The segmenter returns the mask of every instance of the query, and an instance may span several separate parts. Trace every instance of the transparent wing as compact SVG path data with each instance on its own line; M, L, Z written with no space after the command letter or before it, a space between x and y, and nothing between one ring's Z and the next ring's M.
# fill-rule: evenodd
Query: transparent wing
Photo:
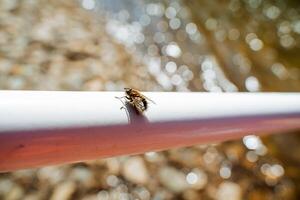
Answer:
M153 100L143 95L144 98L150 101L154 104L156 104Z
M141 113L146 110L146 108L144 104L145 103L143 103L141 98L134 98L133 101L134 106L140 111L138 112L142 112Z

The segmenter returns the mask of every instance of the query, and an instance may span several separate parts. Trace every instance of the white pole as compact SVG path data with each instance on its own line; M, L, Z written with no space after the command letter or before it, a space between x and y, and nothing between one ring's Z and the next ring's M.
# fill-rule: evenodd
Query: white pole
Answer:
M133 108L127 104L126 109L119 109L123 106L121 101L115 97L125 96L123 92L76 92L30 91L0 91L0 171L6 171L25 168L79 161L125 154L134 154L143 152L217 141L239 138L247 134L260 134L268 132L272 133L300 129L300 93L175 93L153 92L141 92L146 96L153 100L156 104L149 103L149 109L142 115L137 115Z

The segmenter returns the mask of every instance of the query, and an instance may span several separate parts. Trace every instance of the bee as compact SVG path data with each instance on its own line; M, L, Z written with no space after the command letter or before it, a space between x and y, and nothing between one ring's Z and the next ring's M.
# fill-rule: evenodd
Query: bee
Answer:
M155 104L155 102L142 94L141 93L141 92L135 89L129 88L124 88L126 96L123 97L135 108L135 109L138 114L140 114L147 110L148 108L148 101L150 101Z

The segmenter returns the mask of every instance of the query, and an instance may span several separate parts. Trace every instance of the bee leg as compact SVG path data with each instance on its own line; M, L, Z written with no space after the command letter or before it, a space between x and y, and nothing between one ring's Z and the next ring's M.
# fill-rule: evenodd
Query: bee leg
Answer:
M127 98L127 96L122 96L120 97L116 97L114 98L121 99Z
M121 99L125 97L126 96L122 97L114 97L116 98L121 101L121 102L123 105L124 106L120 107L120 110L125 109L127 109L124 107L126 107L124 103Z
M133 99L127 96L124 96L126 99L127 100L131 103L133 102Z
M129 114L127 109L123 106L120 108L120 110L124 109L128 120L129 125L131 121L130 120Z
M125 107L123 106L119 108L121 109L119 110L125 109Z
M124 109L127 117L129 125L131 123L128 111L126 108L126 106L122 100L120 100L126 96L123 97L114 97L116 98L121 101L121 102L123 105L124 106L120 107L120 110Z
M119 99L124 99L131 103L133 102L133 99L127 96L124 96L120 97L115 97Z

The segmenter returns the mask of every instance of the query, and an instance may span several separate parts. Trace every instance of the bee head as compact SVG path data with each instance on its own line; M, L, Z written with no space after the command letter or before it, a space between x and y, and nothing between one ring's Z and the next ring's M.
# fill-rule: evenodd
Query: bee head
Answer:
M125 93L129 95L131 93L132 89L130 88L124 88L125 92Z

